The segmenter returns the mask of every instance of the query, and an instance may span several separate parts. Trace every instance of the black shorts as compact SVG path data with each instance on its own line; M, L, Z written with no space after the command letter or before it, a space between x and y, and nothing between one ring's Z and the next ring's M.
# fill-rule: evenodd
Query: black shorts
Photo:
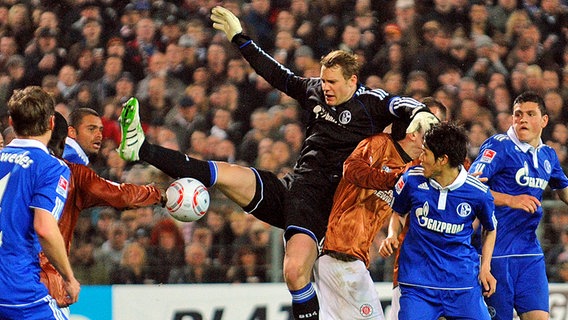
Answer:
M285 238L289 239L293 234L300 232L309 235L318 243L322 240L326 232L329 215L332 207L334 194L341 177L337 175L329 175L315 171L304 173L291 173L280 179L271 172L253 169L257 178L256 192L252 202L248 206L243 208L246 212L271 225L285 230Z

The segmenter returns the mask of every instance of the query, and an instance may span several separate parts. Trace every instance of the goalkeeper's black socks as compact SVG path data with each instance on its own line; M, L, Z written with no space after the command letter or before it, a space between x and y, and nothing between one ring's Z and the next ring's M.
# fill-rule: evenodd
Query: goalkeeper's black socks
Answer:
M305 287L299 290L294 291L290 290L292 297L292 310L294 319L310 319L314 320L319 319L319 302L315 291L312 283L308 283Z
M190 177L201 181L207 188L216 182L216 167L214 162L199 160L188 156L180 152L149 143L145 141L140 148L139 155L140 159L154 166L162 171L166 174L175 179L186 177Z

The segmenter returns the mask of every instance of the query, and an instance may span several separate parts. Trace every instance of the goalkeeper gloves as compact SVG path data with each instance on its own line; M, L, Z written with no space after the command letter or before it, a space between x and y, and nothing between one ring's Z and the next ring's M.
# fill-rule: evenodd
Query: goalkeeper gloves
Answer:
M233 37L238 34L242 32L242 27L239 20L232 12L225 8L219 6L215 6L212 10L211 20L213 21L213 27L218 30L223 31L226 35L229 41L232 41Z
M427 111L421 111L416 114L412 119L406 130L406 133L411 133L419 131L424 132L428 131L432 126L440 122L438 118L433 114Z

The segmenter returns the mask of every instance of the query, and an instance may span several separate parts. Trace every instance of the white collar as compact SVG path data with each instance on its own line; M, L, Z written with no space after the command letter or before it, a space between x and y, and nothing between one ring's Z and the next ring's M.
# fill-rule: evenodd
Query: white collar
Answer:
M429 179L431 185L435 188L439 190L443 190L445 189L449 191L452 191L457 189L464 184L467 178L468 173L462 165L460 165L459 169L460 171L458 175L454 181L450 184L448 186L442 187L437 181L433 179Z
M514 142L516 146L518 146L520 150L526 153L527 152L531 150L536 150L543 146L544 145L541 138L539 141L539 145L535 148L531 145L530 144L525 142L521 142L518 138L512 126L511 125L507 132L507 136Z
M47 148L44 144L37 140L31 139L27 139L15 138L6 146L15 147L29 147L38 148L44 151L48 154L49 154L49 152Z

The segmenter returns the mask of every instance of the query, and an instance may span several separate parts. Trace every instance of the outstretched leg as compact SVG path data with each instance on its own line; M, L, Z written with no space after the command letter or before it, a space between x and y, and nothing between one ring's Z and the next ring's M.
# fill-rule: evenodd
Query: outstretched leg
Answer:
M120 119L122 139L119 149L119 154L124 160L131 161L142 160L154 166L173 178L190 177L199 180L207 187L214 186L241 207L247 206L254 197L256 185L256 177L251 168L241 166L219 161L205 161L196 159L179 152L146 142L139 118L139 105L136 98L131 98L125 103Z

